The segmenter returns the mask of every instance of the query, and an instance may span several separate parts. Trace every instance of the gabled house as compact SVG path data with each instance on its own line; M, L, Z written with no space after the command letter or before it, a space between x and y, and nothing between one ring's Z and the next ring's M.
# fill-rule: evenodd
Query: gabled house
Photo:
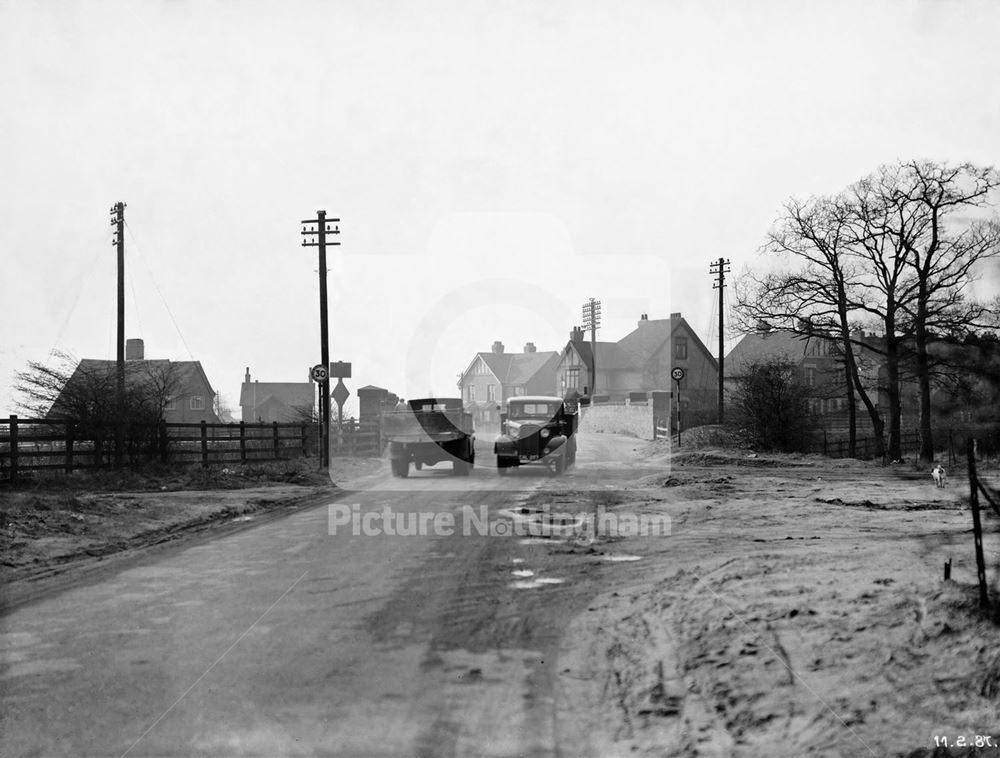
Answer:
M809 401L812 412L824 417L824 425L829 429L847 428L847 405L844 370L839 342L822 335L808 335L782 329L761 329L744 335L725 358L725 382L727 394L733 392L750 366L776 359L784 359L796 366L801 379L810 391ZM877 378L881 359L873 352L855 344L855 354L858 359L861 376L873 400L878 404ZM859 331L853 335L855 340L872 339Z
M495 341L490 352L479 352L460 376L458 387L467 410L473 413L475 423L490 424L499 424L499 411L495 408L511 397L521 395L550 395L555 385L555 367L560 355L556 351L538 352L533 342L526 343L522 353L506 353L502 342Z
M717 407L718 366L715 358L680 313L672 313L668 319L650 319L643 313L635 329L617 342L596 341L596 393L592 387L595 355L592 345L581 328L571 331L569 341L563 350L556 369L557 379L556 391L561 397L574 390L582 395L592 394L595 402L645 402L653 390L674 390L677 384L671 377L671 369L678 366L686 371L680 384L682 411L707 411Z
M199 361L171 361L167 359L145 359L143 339L128 339L126 345L124 369L126 392L135 392L157 404L162 403L162 417L166 422L189 423L200 422L217 423L219 420L214 411L215 393ZM81 402L104 404L108 408L112 407L117 379L117 361L82 358L47 414L51 419L79 415Z
M310 420L314 414L316 390L313 382L261 382L253 379L247 366L240 394L241 417L243 422L269 422L290 423Z

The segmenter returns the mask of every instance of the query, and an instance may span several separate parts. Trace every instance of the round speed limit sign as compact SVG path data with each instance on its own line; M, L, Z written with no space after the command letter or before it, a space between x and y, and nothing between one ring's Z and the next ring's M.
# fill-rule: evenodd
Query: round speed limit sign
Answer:
M325 381L328 377L328 369L320 363L311 368L311 374L314 381L320 382Z
M672 369L671 374L672 378L679 383L684 378L685 374L684 368L676 367Z

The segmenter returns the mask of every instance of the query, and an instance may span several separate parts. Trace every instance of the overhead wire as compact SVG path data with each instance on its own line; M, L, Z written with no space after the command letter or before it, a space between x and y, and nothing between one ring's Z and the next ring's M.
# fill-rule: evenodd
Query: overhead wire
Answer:
M106 250L109 246L112 234L109 228L105 228L98 243L93 244L93 253L85 266L84 272L78 286L74 288L74 294L67 312L58 330L48 353L48 360L56 356L62 339L79 304L81 295L94 274L100 268L97 264L100 259L102 250Z
M142 264L146 270L154 287L189 357L194 361L194 357L179 325L167 300L158 284L157 280L151 268L142 253L142 248L139 244L127 221L125 227L129 236L133 244L133 248L136 252L136 257Z

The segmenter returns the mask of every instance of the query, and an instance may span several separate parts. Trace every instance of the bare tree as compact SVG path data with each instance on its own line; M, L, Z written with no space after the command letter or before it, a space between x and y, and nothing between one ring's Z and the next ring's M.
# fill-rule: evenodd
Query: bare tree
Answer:
M988 194L1000 184L1000 174L991 167L983 168L967 163L954 167L943 164L913 161L881 172L882 191L892 211L890 233L897 237L906 254L904 259L916 281L916 297L905 308L913 324L916 372L920 392L920 459L929 462L934 456L931 416L931 360L928 349L935 336L982 326L989 312L985 306L966 297L964 292L975 276L975 269L983 260L1000 255L1000 224L996 220L955 223L955 215L988 205Z
M774 358L752 363L743 371L734 393L733 411L730 422L745 436L752 446L758 449L790 452L803 449L812 427L811 415L809 411L810 390L803 382L792 362L783 358Z
M20 394L19 409L27 414L42 418L62 419L73 423L80 438L92 440L95 446L95 455L99 457L110 441L116 428L125 430L123 441L133 452L149 444L153 438L153 427L162 417L164 407L177 390L178 378L172 365L144 361L126 362L125 396L120 407L117 401L117 381L114 361L77 360L67 353L56 352L52 363L29 362L26 370L15 372L15 390Z
M860 398L870 416L881 457L884 422L859 373L851 319L858 306L856 299L861 296L856 285L858 277L849 255L849 246L854 240L850 206L840 198L820 197L804 202L793 199L784 205L782 214L761 251L765 254L795 258L796 269L755 278L751 275L737 290L737 316L745 327L762 323L771 328L783 329L807 338L827 340L835 345L844 371L843 384L848 415L849 455L855 455L857 433L856 398Z

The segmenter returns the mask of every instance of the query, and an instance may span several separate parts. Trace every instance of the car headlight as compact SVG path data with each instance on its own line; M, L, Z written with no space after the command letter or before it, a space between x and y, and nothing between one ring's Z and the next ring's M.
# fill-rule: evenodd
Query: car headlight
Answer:
M542 438L546 438L550 436L550 430L546 428L545 428L541 430L540 435Z

